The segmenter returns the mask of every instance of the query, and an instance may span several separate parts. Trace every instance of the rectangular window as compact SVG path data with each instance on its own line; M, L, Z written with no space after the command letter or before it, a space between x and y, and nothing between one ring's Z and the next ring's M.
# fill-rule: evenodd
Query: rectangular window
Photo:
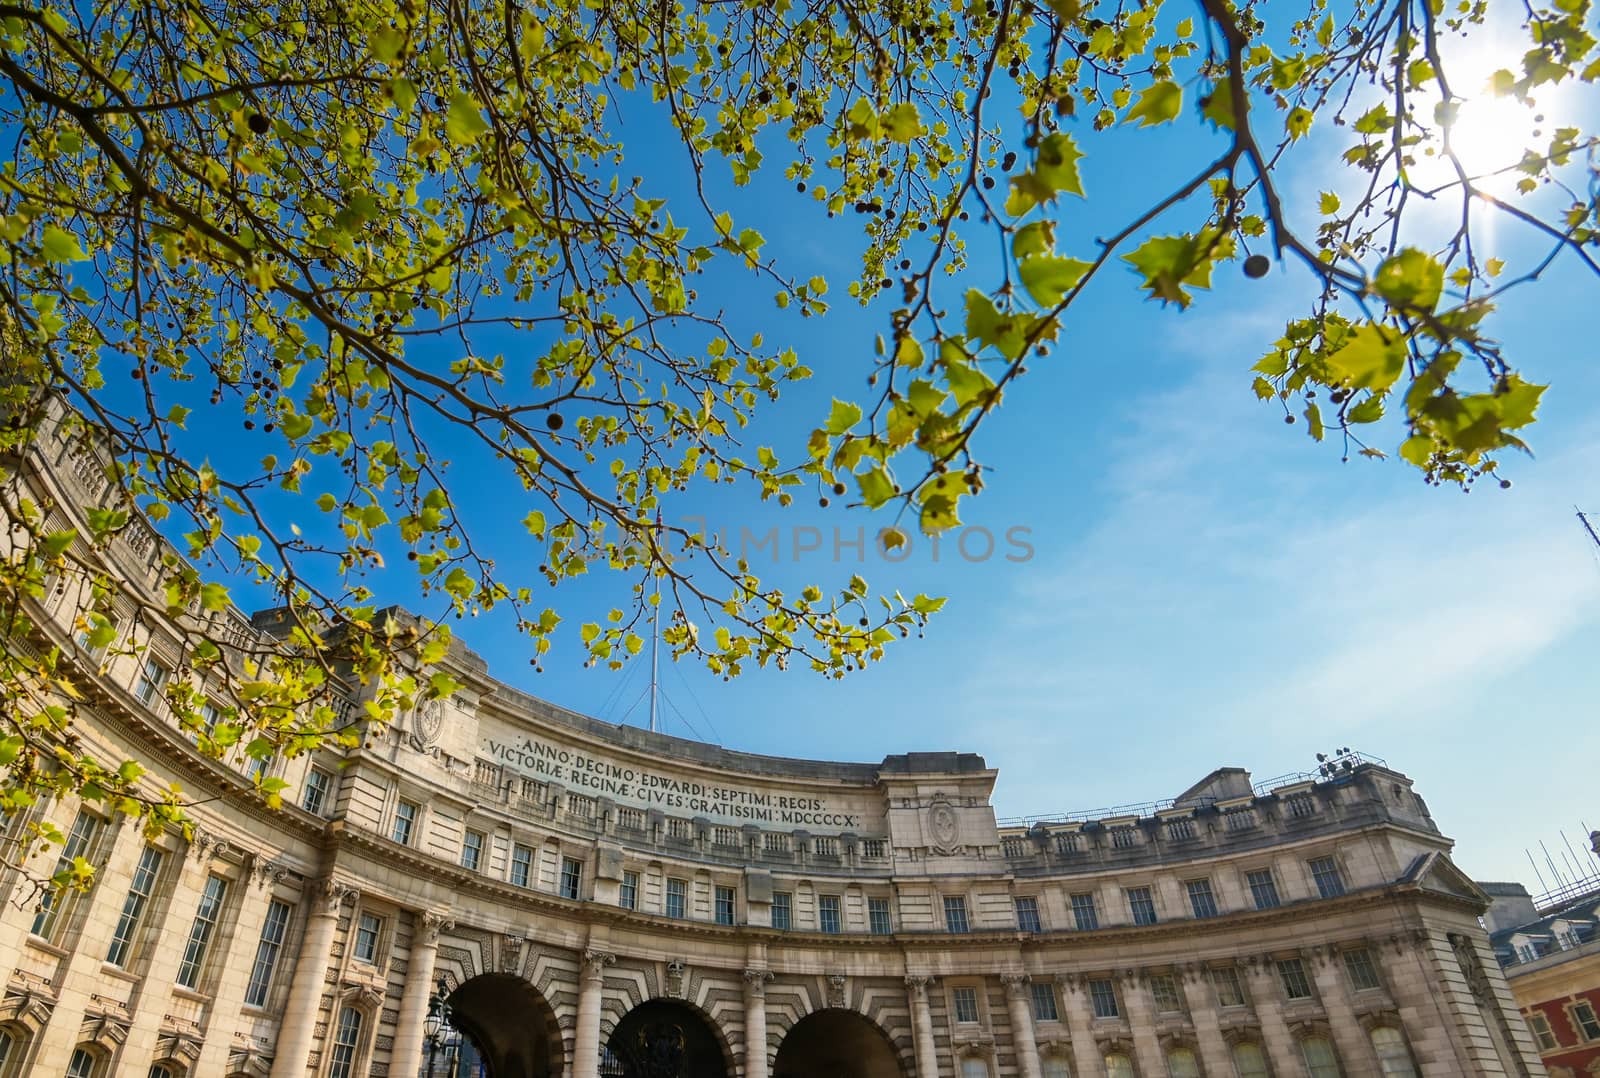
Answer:
M1023 896L1015 898L1015 907L1018 929L1023 932L1036 933L1041 932L1041 924L1036 897Z
M1199 918L1210 918L1218 915L1218 909L1209 879L1186 880L1186 887L1194 917Z
M888 935L892 933L892 928L889 899L880 897L868 897L869 930L872 934L881 935Z
M1344 963L1353 986L1358 990L1368 990L1381 988L1381 982L1370 951L1366 948L1354 948L1343 952Z
M733 925L735 921L735 911L736 895L734 887L716 886L714 893L716 923L724 925Z
M666 882L666 896L665 911L667 917L683 919L686 914L686 883L683 879L669 878Z
M53 876L71 870L77 858L91 859L103 824L100 818L93 813L80 809L61 851ZM35 935L48 939L53 935L63 907L70 904L69 898L77 892L58 893L50 891L41 896L30 931Z
M414 834L419 808L417 804L402 800L397 806L392 836L394 841L403 845L410 845Z
M291 913L291 906L273 899L269 905L244 999L246 1006L261 1007L265 1005L276 963L283 946Z
M1236 969L1230 966L1213 968L1210 972L1213 984L1216 990L1219 1006L1224 1007L1244 1006L1246 1001Z
M213 738L221 719L221 711L214 703L207 701L199 708L200 722L200 729L191 734L191 741L198 745L201 733L207 738Z
M1128 888L1126 894L1134 925L1152 925L1158 922L1152 895L1150 888L1146 887Z
M360 1012L350 1007L344 1007L340 1013L329 1072L329 1078L353 1078L355 1071L355 1059L360 1039L362 1020Z
M302 806L306 811L319 816L323 815L329 804L332 785L332 775L314 766L308 771L302 795Z
M382 918L370 913L363 913L359 916L353 955L359 960L369 964L376 964L380 937L382 928Z
M462 866L470 871L475 871L479 869L485 838L483 833L471 830L467 830L464 834L461 861Z
M531 874L531 866L533 851L529 847L519 844L514 844L512 853L510 879L514 886L526 888L530 886Z
M1089 988L1093 1014L1097 1018L1116 1018L1120 1014L1113 981L1109 979L1090 979Z
M1034 981L1030 987L1033 1015L1035 1021L1059 1021L1059 1015L1053 983L1046 981Z
M792 926L792 894L788 892L774 892L771 910L772 928L782 930L789 930Z
M954 933L964 933L969 931L969 925L966 906L964 897L956 896L944 896L943 903L947 931Z
M969 986L959 986L952 989L952 1002L955 1020L959 1023L976 1023L979 1019L979 1014L976 988Z
M155 659L146 659L136 687L136 697L141 703L150 704L156 696L165 686L171 673Z
M162 852L152 847L146 847L142 852L131 882L106 960L110 964L123 967L128 960L146 908L153 893L163 856Z
M562 858L559 891L561 897L573 900L578 900L580 896L580 890L582 870L582 864L579 860L572 858Z
M623 878L619 890L619 907L631 910L637 909L637 900L639 880L639 873L632 871L628 871L623 873Z
M818 926L820 931L835 934L841 932L840 915L840 901L839 896L831 895L820 895L818 902Z
M272 760L270 756L261 757L255 756L248 756L245 762L245 777L252 783L258 783L267 776Z
M1286 997L1290 999L1309 999L1313 994L1303 964L1299 958L1280 960L1277 964Z
M1321 898L1336 897L1345 894L1345 887L1335 859L1328 857L1310 859L1308 863Z
M1280 899L1271 870L1264 869L1247 872L1246 879L1250 889L1255 908L1260 911L1280 906Z
M1082 930L1092 930L1098 928L1098 920L1094 897L1093 893L1078 893L1071 895L1071 906L1077 929Z
M1600 1019L1597 1018L1594 1006L1588 1002L1578 1002L1572 1006L1572 1014L1576 1025L1586 1041L1600 1039Z
M1544 1014L1535 1013L1527 1016L1527 1021L1541 1052L1549 1051L1559 1046L1559 1042L1553 1032L1548 1019Z
M1156 1013L1160 1014L1181 1013L1183 1009L1182 999L1175 979L1170 975L1154 975L1150 980Z
M197 988L204 969L207 952L217 923L220 918L227 885L223 878L214 874L208 876L191 930L177 977L177 984L190 989Z

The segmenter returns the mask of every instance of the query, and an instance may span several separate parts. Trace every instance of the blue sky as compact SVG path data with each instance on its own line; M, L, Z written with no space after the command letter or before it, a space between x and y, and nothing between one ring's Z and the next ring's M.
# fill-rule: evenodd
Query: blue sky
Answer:
M1142 301L1133 274L1116 269L1074 309L1059 348L1014 389L979 445L990 485L962 516L998 538L995 556L969 561L947 539L936 562L923 539L900 567L833 547L833 533L875 532L888 518L817 504L814 491L783 512L743 490L690 493L665 505L673 521L701 513L726 532L780 530L780 565L757 559L756 571L779 581L837 587L858 571L875 587L950 597L923 639L891 647L884 662L835 684L804 671L755 671L728 683L690 664L664 670L664 729L753 752L865 761L908 750L976 750L1001 772L994 803L1001 816L1060 812L1170 797L1216 766L1243 765L1260 778L1314 768L1316 752L1349 744L1413 776L1465 869L1478 877L1535 880L1523 850L1600 824L1592 771L1600 748L1594 673L1600 645L1600 556L1574 519L1574 506L1600 511L1600 379L1590 327L1596 282L1563 262L1538 288L1519 293L1491 324L1529 380L1553 384L1532 434L1537 460L1506 460L1512 489L1434 490L1400 463L1342 462L1336 444L1316 444L1251 393L1248 367L1308 303L1307 277L1279 266L1260 283L1224 268L1213 291L1183 313ZM790 276L828 275L837 304L825 320L773 311L770 284L710 277L736 324L794 344L818 378L790 395L750 436L793 460L833 398L864 394L873 335L888 328L887 304L861 311L842 294L860 246L858 218L829 221L779 173L786 158L775 144L763 176L748 190L721 189L739 224L760 227ZM1094 237L1192 171L1216 138L1185 112L1176 132L1084 138L1089 202L1066 205L1060 222L1063 253L1087 254ZM503 681L599 718L643 724L646 661L619 674L581 668L582 653L569 633L536 675L529 646L498 613L456 627ZM528 509L466 467L454 492L480 512L472 521L512 580L531 580L538 555L515 524ZM1301 221L1311 221L1318 192L1338 182L1325 163L1343 137L1320 127L1278 176ZM572 631L626 596L626 583L595 574L550 596ZM644 141L652 184L681 196L674 147ZM427 612L402 569L372 578L381 599ZM995 280L990 240L974 230L975 267L946 293ZM793 528L818 528L822 549L796 556ZM1003 535L1022 527L1033 555L1017 562ZM1495 236L1507 257L1527 253L1509 229ZM1400 439L1391 428L1377 442L1391 451ZM219 432L191 423L210 446Z

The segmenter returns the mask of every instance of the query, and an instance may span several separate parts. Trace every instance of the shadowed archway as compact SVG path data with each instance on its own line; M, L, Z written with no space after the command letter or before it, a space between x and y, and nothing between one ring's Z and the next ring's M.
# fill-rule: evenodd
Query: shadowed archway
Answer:
M562 1042L554 1011L536 989L522 978L508 974L484 974L463 982L448 998L453 1024L472 1040L490 1078L561 1078Z
M876 1024L856 1011L841 1009L824 1009L808 1015L793 1026L782 1041L772 1071L773 1078L905 1078L893 1043Z
M632 1008L614 1028L602 1054L601 1075L605 1078L731 1078L734 1072L729 1054L718 1032L707 1017L695 1008L675 1000L653 999Z

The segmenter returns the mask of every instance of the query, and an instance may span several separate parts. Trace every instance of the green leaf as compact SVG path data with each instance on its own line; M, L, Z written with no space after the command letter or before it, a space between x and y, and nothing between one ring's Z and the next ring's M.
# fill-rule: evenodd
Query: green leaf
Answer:
M1214 83L1208 95L1201 98L1203 118L1220 128L1232 130L1235 125L1231 83L1225 78Z
M1427 254L1414 248L1406 248L1382 263L1373 279L1372 289L1393 306L1432 312L1441 296L1444 275L1443 266Z
M482 115L480 105L469 93L457 92L452 99L446 119L446 134L452 143L459 145L472 145L483 134L489 130L489 125Z
M862 417L862 411L859 405L834 399L829 418L824 429L831 435L842 435L851 429Z
M228 605L228 592L226 587L217 583L209 583L202 586L200 590L200 596L202 608L211 611L218 611L225 610Z
M967 292L965 333L968 338L996 348L1009 359L1015 359L1020 355L1026 344L1026 336L1016 316L1000 314L990 297L978 289L971 289Z
M880 117L881 128L885 137L894 142L907 143L926 132L917 106L910 102L902 102L895 105Z
M1349 409L1347 417L1351 423L1369 423L1374 422L1381 418L1384 413L1384 403L1382 397L1374 395L1367 398Z
M89 257L82 248L76 235L51 224L44 227L42 239L42 253L47 260L55 263L83 261Z
M1313 118L1313 112L1303 107L1296 107L1290 111L1286 119L1286 129L1291 141L1296 141L1308 134L1312 126Z
M1341 347L1325 360L1333 378L1356 388L1367 388L1382 392L1392 386L1403 371L1406 349L1404 340L1399 333L1371 323L1357 325L1349 334Z
M1006 212L1012 216L1021 216L1037 205L1054 201L1061 192L1085 196L1076 162L1083 157L1070 135L1058 132L1047 136L1038 146L1034 169L1010 178L1012 190L1006 204Z
M1054 232L1055 222L1050 220L1040 220L1025 225L1017 230L1012 239L1012 255L1019 260L1031 255L1048 253L1054 250Z
M871 508L878 508L890 500L895 494L893 481L881 466L875 466L870 469L855 475L864 502Z
M1143 91L1134 105L1127 113L1122 122L1126 124L1138 120L1140 126L1153 126L1168 122L1175 118L1181 109L1182 89L1176 82L1164 81L1155 84Z
M18 756L25 742L21 735L12 735L0 740L0 767L9 766Z
M1329 192L1324 192L1320 194L1319 203L1319 210L1325 215L1331 215L1337 212L1340 207L1340 199L1336 194Z
M1036 255L1022 260L1019 266L1019 275L1024 286L1035 301L1044 307L1052 307L1060 303L1066 293L1076 287L1091 267L1091 263L1075 259L1051 255Z
M533 509L523 519L523 524L526 531L535 538L543 538L545 534L546 523L544 513Z

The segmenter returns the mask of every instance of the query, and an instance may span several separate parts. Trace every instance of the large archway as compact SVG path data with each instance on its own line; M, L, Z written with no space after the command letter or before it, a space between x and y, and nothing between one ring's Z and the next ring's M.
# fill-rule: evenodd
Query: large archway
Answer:
M842 1009L824 1009L806 1016L791 1028L780 1046L773 1068L773 1078L905 1078L895 1047L880 1027L858 1012Z
M602 1078L731 1078L734 1072L727 1050L717 1031L703 1014L689 1005L673 1000L654 999L642 1003L628 1012L613 1030L604 1047L601 1070Z
M521 978L510 974L484 974L463 982L448 998L452 1024L472 1042L463 1055L478 1055L488 1078L560 1078L562 1061L562 1040L553 1010L533 986Z

